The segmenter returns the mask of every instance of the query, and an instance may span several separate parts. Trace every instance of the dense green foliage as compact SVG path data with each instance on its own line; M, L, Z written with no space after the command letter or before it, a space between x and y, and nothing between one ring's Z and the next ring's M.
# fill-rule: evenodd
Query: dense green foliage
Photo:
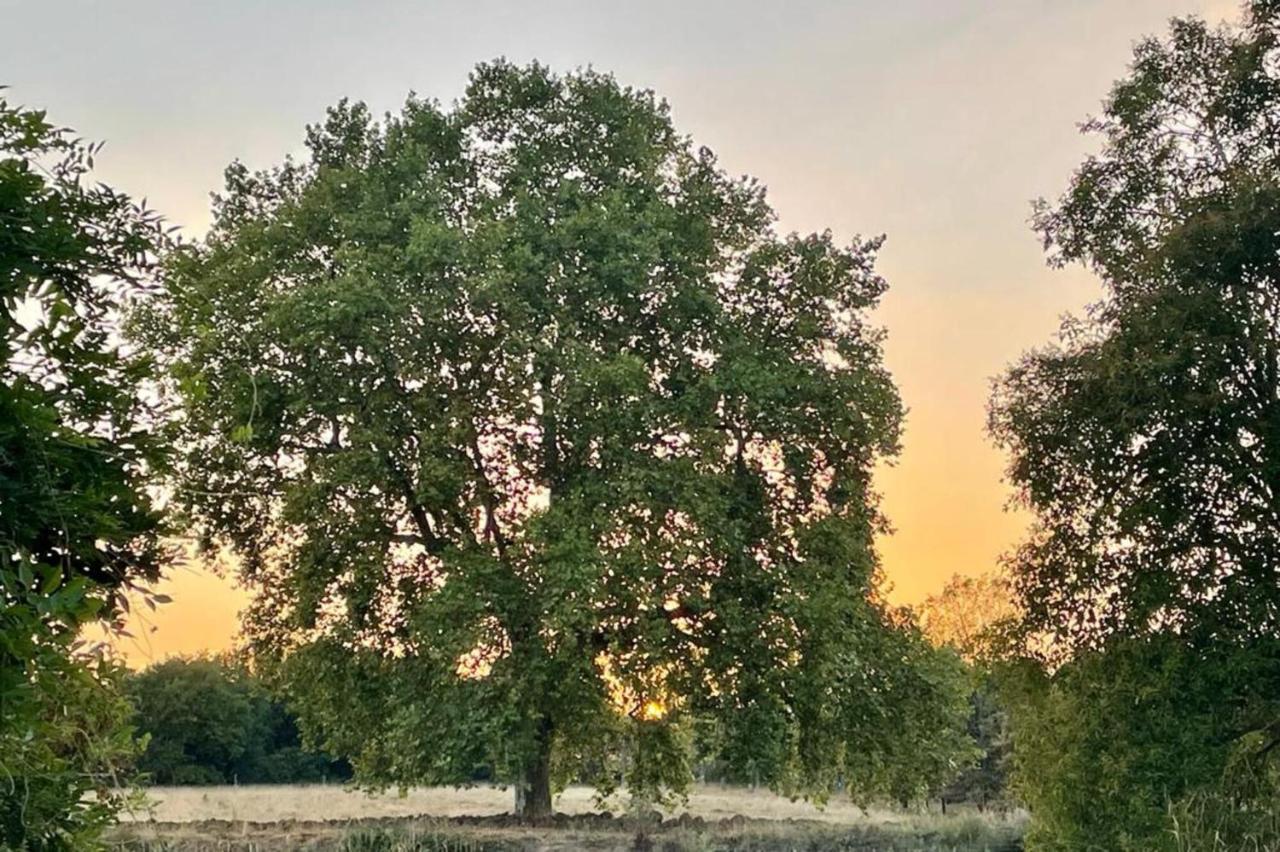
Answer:
M299 783L346 779L351 774L348 766L302 749L294 719L249 670L233 660L218 658L174 658L127 677L125 690L135 709L134 727L146 740L146 747L137 764L146 782L157 784Z
M964 696L953 665L872 598L878 513L869 480L876 460L895 451L901 408L867 315L886 287L873 266L877 240L837 246L829 235L778 236L760 185L724 175L711 154L676 134L664 103L591 71L566 76L499 63L479 67L455 109L416 99L382 123L345 101L308 132L309 159L257 174L233 164L208 239L169 258L163 298L137 319L138 337L165 351L188 455L181 494L209 538L234 545L257 596L247 622L260 660L282 678L309 737L351 760L366 782L456 782L486 764L517 783L531 816L548 810L552 785L596 765L604 788L623 780L644 795L686 786L692 718L719 720L724 759L787 792L824 796L841 778L860 794L928 786L963 754ZM629 755L622 779L606 770L617 753Z
M1015 748L1020 788L1036 819L1030 843L1034 849L1152 849L1171 838L1165 808L1210 797L1247 822L1276 805L1274 747L1280 740L1280 581L1280 157L1280 5L1261 1L1250 4L1244 27L1215 30L1196 19L1174 21L1170 38L1139 43L1130 75L1116 85L1102 115L1087 126L1104 139L1101 153L1084 161L1061 203L1039 209L1037 224L1057 262L1083 262L1105 282L1108 296L1084 317L1068 322L1058 345L1026 356L998 385L991 412L993 433L1012 453L1011 477L1037 518L1032 536L1012 560L1028 651L1039 661L1014 668ZM1237 789L1240 778L1252 778L1252 790Z
M887 287L874 268L880 241L778 234L761 186L723 173L712 154L675 132L665 103L589 70L564 76L499 62L479 67L455 107L415 99L381 122L345 100L307 132L308 157L259 173L233 163L205 240L170 248L155 215L88 177L97 148L0 99L0 782L0 847L51 850L89 845L122 803L121 781L134 758L152 783L203 784L357 779L368 785L513 781L521 816L546 817L554 789L572 779L630 791L641 806L686 789L695 767L819 800L842 788L857 798L1003 800L1008 772L1033 817L1030 850L1280 849L1280 227L1280 2L1254 0L1236 29L1177 19L1168 38L1141 41L1130 70L1086 129L1102 139L1057 204L1037 207L1036 224L1054 264L1083 263L1105 283L1106 297L997 381L989 421L1034 529L1010 560L1013 606L1001 580L957 579L916 618L877 595L875 464L896 453L902 410L869 316ZM224 659L172 660L130 677L77 637L90 622L120 627L128 598L159 574L161 523L145 487L166 464L169 439L182 449L171 484L181 519L210 546L232 548L256 597L245 621L256 666L289 701L287 709L248 668ZM130 338L146 355L119 348L118 317L166 247L162 288L131 315ZM153 434L148 400L169 405L171 434Z
M969 674L972 682L966 731L977 756L966 764L955 777L936 791L936 795L946 803L964 802L973 804L983 812L989 807L1005 808L1010 805L1009 780L1012 746L1008 728L1008 711L995 678L985 667L975 666Z
M1275 809L1276 769L1261 753L1275 742L1264 730L1271 716L1257 717L1258 708L1271 706L1280 691L1280 671L1274 657L1220 645L1201 650L1189 648L1180 636L1169 634L1112 642L1102 651L1085 651L1051 675L1024 661L1020 671L1008 673L1006 697L1013 705L1017 786L1033 816L1029 849L1104 848L1122 850L1156 850L1173 839L1168 808L1207 797L1235 805L1235 816L1253 822L1257 811ZM1231 833L1233 821L1227 819L1221 827L1224 838ZM1202 848L1254 849L1243 845Z
M0 846L55 850L89 839L117 808L117 769L132 755L127 706L114 690L117 669L75 641L82 624L116 617L124 589L157 575L157 519L142 486L161 454L147 430L138 391L149 365L120 353L112 339L114 309L145 271L163 237L155 216L88 176L96 150L49 124L43 113L17 108L0 99L0 331L5 343L0 359Z

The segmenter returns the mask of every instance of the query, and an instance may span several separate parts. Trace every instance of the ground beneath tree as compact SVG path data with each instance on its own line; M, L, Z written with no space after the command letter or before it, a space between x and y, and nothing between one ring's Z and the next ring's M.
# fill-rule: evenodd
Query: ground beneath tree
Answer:
M874 809L864 811L842 800L822 810L764 792L711 785L695 787L687 806L667 814L651 812L641 817L595 812L590 790L573 787L556 800L557 816L539 825L524 824L510 815L510 791L492 787L411 790L405 795L372 795L327 785L205 788L156 788L149 792L154 803L149 811L135 813L111 834L114 847L142 852L283 852L287 850L334 850L348 852L558 852L565 850L661 850L667 852L726 850L849 850L907 852L1007 852L1018 849L1025 818L1021 815L979 814L959 808L947 815Z

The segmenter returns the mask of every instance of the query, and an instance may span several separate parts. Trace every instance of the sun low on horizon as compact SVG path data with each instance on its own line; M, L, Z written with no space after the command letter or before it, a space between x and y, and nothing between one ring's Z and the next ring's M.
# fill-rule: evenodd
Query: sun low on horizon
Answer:
M62 21L57 4L0 5L17 30L51 29L86 61L62 64L35 40L12 46L0 60L0 77L14 100L50 109L53 120L108 143L98 162L103 179L152 205L194 240L209 226L209 198L230 161L264 169L300 152L305 128L342 96L367 100L375 113L396 109L409 91L447 103L458 96L474 63L496 56L539 61L563 71L592 65L629 84L652 89L669 102L676 127L713 150L729 173L753 175L766 185L782 231L830 231L843 243L858 235L887 235L877 266L890 288L873 317L886 331L885 358L907 409L901 454L877 467L876 487L892 530L877 545L894 603L918 604L953 575L990 573L1025 531L1026 516L1011 508L1002 455L985 433L989 382L1021 353L1050 339L1063 316L1100 297L1098 284L1082 269L1051 270L1028 223L1032 198L1058 196L1091 143L1075 132L1130 60L1135 34L1162 32L1171 16L1194 13L1214 20L1236 15L1229 0L1086 0L1070 3L907 2L680 4L666 0L643 8L583 8L567 2L509 10L490 3L439 6L375 3L359 8L297 1L261 7L235 0L236 16L194 8L179 16L155 0L121 15L103 5ZM246 594L226 565L215 571L194 556L172 566L157 589L173 602L132 614L129 636L110 640L131 665L235 647Z

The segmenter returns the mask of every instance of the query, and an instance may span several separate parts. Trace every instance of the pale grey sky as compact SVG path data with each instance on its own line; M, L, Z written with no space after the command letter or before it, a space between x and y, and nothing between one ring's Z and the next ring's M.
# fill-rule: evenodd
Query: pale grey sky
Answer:
M1048 271L1026 222L1032 197L1057 195L1089 145L1075 130L1123 72L1136 38L1163 31L1170 16L1197 12L1216 20L1237 13L1235 0L921 0L826 2L567 2L338 2L334 0L145 0L0 0L0 79L12 100L49 109L54 119L109 143L100 160L100 177L142 197L196 236L208 225L208 195L233 157L263 168L300 149L303 127L342 95L365 100L378 112L397 108L409 90L447 102L459 95L472 65L501 55L520 62L534 58L562 70L589 64L668 98L678 127L717 152L730 172L754 174L766 184L785 229L889 235L881 266L892 286L879 316L890 332L886 355L910 409L903 458L879 480L897 533L881 543L887 569L903 600L917 600L954 572L988 571L1019 535L1024 519L1003 513L1002 460L982 433L988 380L1023 349L1047 341L1061 315L1098 295L1082 271ZM180 599L162 619L188 617Z

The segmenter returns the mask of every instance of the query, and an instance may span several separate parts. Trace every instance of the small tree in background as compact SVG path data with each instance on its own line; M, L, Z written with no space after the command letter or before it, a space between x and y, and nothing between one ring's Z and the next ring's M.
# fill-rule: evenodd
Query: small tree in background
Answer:
M925 635L937 646L952 649L966 662L970 680L969 714L966 729L980 756L938 792L945 809L946 801L970 801L985 809L990 804L1005 804L1011 752L1006 709L999 692L996 673L1006 633L1017 614L1011 586L1005 577L995 574L968 576L956 574L948 581L941 592L929 598L918 607L918 617Z
M127 677L125 690L135 709L134 724L139 735L147 737L147 745L137 764L148 782L158 784L301 783L348 778L350 769L322 755L302 751L293 719L246 667L232 658L174 658Z
M0 358L0 844L8 848L57 849L89 841L120 805L118 769L132 756L128 706L114 690L119 671L96 652L75 642L80 628L90 622L116 619L124 603L123 591L158 575L157 518L143 487L164 449L149 432L138 388L149 374L149 363L122 354L113 335L115 309L146 272L164 235L155 216L111 189L87 179L97 150L48 123L43 112L21 109L0 98L0 334L5 342Z
M924 633L935 645L949 647L970 663L989 662L998 652L1004 626L1016 619L1018 613L1013 590L1007 578L997 574L971 575L956 574L951 577L940 592L926 599L917 609L917 617Z
M240 552L256 599L245 624L263 664L275 664L307 732L371 783L456 783L488 763L516 782L517 810L532 818L549 813L555 784L625 749L625 779L605 771L594 780L606 791L622 780L640 796L686 788L691 718L719 719L725 759L786 792L823 797L841 777L860 793L924 785L951 756L950 708L964 705L949 668L870 596L880 519L869 479L876 460L895 452L901 408L867 315L886 287L872 267L878 240L838 247L827 234L779 237L759 184L723 174L712 155L674 132L665 104L592 71L563 76L501 63L479 66L456 109L414 99L379 125L362 105L343 102L306 136L310 158L258 174L233 164L207 240L170 256L164 298L137 319L138 335L166 351L188 457L180 492L193 520Z

